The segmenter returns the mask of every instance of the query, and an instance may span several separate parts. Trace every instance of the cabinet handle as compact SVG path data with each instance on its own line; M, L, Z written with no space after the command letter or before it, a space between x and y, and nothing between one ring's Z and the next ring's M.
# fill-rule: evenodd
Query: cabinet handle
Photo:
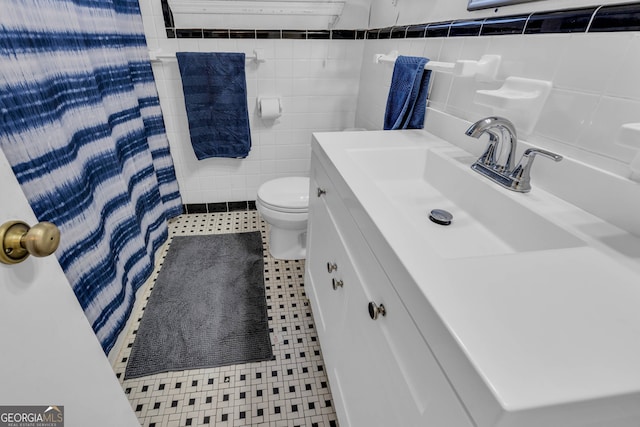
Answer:
M377 320L377 319L379 315L386 316L386 310L383 304L377 305L377 304L373 302L369 302L368 307L369 314L372 320Z
M319 187L317 187L317 197L321 197L322 195L326 194L326 190Z
M330 274L338 268L336 263L327 262L327 269Z
M339 287L342 288L344 284L342 280L336 280L334 277L332 280L332 286L334 290L337 290Z

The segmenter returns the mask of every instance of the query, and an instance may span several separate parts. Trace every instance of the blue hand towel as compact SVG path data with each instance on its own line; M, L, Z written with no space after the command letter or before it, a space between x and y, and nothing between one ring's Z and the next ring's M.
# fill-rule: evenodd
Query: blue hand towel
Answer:
M251 140L247 102L244 53L203 53L179 52L176 54L182 81L192 146L199 160L211 157L245 158L251 149Z
M400 56L396 59L385 112L384 125L384 130L397 129L420 129L424 127L424 122L429 82L431 71L423 69L429 58Z

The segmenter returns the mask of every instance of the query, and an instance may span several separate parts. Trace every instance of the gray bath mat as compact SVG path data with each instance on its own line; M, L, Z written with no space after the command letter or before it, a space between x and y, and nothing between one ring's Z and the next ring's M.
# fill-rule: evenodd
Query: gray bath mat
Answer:
M267 360L273 357L268 325L263 274L263 250L260 232L174 237L162 266L140 323L125 372L125 380L163 372L213 367Z

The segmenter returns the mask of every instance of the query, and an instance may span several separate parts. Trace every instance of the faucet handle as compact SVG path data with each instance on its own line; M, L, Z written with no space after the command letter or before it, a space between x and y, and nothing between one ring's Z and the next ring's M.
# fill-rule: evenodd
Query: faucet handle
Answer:
M534 159L538 155L548 158L557 162L561 161L564 158L560 155L543 149L535 148L530 148L524 152L517 166L513 170L510 175L513 180L512 187L514 190L522 192L527 192L531 190L530 179L530 172Z
M532 163L534 155L541 155L557 162L561 161L564 157L560 155L543 149L537 148L529 148L524 152L523 157L531 158Z

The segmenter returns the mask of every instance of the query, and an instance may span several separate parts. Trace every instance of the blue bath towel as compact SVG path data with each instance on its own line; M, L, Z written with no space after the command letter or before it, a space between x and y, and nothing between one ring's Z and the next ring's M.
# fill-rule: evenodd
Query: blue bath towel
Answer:
M192 146L199 160L211 157L245 158L251 149L251 140L247 102L244 53L203 53L179 52L176 54L182 81Z
M385 112L384 125L384 130L399 129L420 129L424 127L424 122L430 75L431 71L423 69L429 58L400 56L396 59Z

